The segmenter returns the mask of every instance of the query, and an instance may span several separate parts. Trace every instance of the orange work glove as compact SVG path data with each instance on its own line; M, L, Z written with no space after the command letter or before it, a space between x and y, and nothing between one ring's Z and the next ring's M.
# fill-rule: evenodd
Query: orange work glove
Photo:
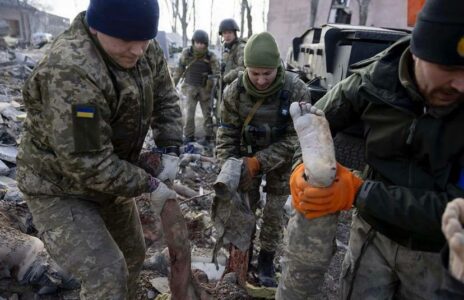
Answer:
M357 177L345 167L337 163L337 168L336 177L331 186L324 188L315 188L308 184L304 177L304 165L300 164L292 173L290 179L290 187L292 198L292 203L295 209L305 215L305 217L310 219L319 217L342 210L349 210L352 206L357 193L363 182L364 181Z
M241 189L246 191L250 188L253 178L259 173L260 169L260 164L258 160L255 156L251 157L242 157L243 163L242 171L240 181L240 185L239 185Z

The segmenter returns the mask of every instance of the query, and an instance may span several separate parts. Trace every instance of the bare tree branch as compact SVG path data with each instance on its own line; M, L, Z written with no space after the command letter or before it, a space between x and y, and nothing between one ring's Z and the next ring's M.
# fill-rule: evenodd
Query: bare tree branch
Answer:
M182 29L182 35L183 43L183 47L186 47L187 45L187 32L188 22L187 18L188 12L188 0L181 0L182 2L182 14L180 17L180 21Z
M319 0L311 0L311 5L310 20L310 27L314 27L314 26L316 19L319 2Z
M244 21L245 9L245 1L247 0L242 0L241 2L240 19L240 30L241 28L240 34L240 38L243 38L244 32L244 25L245 19Z
M369 9L369 5L371 1L372 0L357 0L357 2L359 6L359 25L366 25Z
M245 12L246 12L247 24L247 30L248 28L247 36L249 37L253 34L252 21L251 8L252 8L248 1L249 0L242 0L241 12L242 30L241 37L243 37L243 33L244 17Z
M210 38L212 44L213 42L213 14L214 0L211 0L210 13Z
M192 5L193 21L193 27L195 31L197 29L196 22L196 1L194 0L192 0Z

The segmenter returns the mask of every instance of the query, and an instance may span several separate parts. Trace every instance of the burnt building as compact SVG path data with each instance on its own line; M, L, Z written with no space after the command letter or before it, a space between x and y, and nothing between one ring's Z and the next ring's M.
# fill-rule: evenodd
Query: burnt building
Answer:
M6 22L9 26L9 36L19 39L20 43L26 44L30 43L32 34L36 32L45 32L50 33L54 36L56 36L68 27L70 23L69 19L58 16L41 11L30 5L26 1L14 0L0 0L0 19Z

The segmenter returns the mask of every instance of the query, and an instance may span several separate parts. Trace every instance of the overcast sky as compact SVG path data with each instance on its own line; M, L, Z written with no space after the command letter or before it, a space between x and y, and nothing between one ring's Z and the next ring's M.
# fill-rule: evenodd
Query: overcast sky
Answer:
M240 0L214 0L212 21L213 19L213 31L216 32L219 22L225 18L235 18L238 24L240 16ZM48 6L52 7L52 13L68 18L72 20L79 12L85 10L89 4L89 0L40 0L50 5ZM202 29L210 33L210 22L211 6L212 0L196 0L196 7L197 14L196 19L197 29ZM265 13L267 19L267 12L268 0L249 0L252 6L253 24L253 28L254 32L260 32L266 29L263 23L263 7L267 7ZM159 29L166 31L171 31L170 14L165 3L171 0L158 0L161 9ZM194 30L193 25L193 17L188 24L191 24L188 34L190 36Z

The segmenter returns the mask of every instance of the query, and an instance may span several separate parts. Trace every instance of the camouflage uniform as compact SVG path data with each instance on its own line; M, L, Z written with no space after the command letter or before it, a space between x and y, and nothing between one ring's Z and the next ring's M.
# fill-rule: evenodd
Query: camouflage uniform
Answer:
M206 139L210 140L214 139L212 119L211 113L212 109L210 101L211 88L211 84L209 84L208 75L213 74L219 74L220 70L217 56L212 52L208 50L204 57L198 58L194 56L192 46L183 50L174 77L175 84L177 84L181 77L184 76L184 82L182 88L186 95L187 99L187 105L186 120L184 128L184 136L186 140L193 141L195 136L195 114L197 103L199 103L203 114L204 121L203 125Z
M159 147L177 146L181 145L181 114L176 93L161 49L156 42L151 41L145 54L133 69L123 69L107 56L87 27L84 11L75 19L70 28L57 38L48 53L36 68L24 86L23 95L28 114L18 156L18 185L23 193L49 253L61 266L82 280L81 298L86 299L127 299L128 289L131 296L135 290L135 283L145 257L145 248L140 221L133 197L150 191L148 174L134 164L138 159L147 131L151 125L156 143Z
M230 157L256 156L259 161L262 174L255 178L249 193L251 209L256 210L258 202L260 198L259 187L262 175L266 174L266 183L267 201L263 214L263 223L260 235L261 249L271 252L275 251L281 239L283 208L289 192L288 182L292 157L297 145L297 138L292 121L287 110L291 102L298 101L309 101L309 93L305 84L291 73L285 73L285 84L280 91L265 100L241 135L242 128L246 119L256 100L247 94L241 83L242 77L241 75L226 88L223 102L221 106L221 123L217 133L217 156L222 163Z
M230 84L234 80L237 78L239 72L244 71L244 53L245 43L243 40L236 38L234 42L229 45L225 44L223 45L222 62L222 67L223 79L224 85Z
M442 109L427 107L424 99L418 91L411 73L413 62L409 47L410 41L406 37L376 56L353 67L354 74L333 87L316 105L324 111L333 135L342 130L357 120L363 121L365 127L366 159L368 167L364 174L365 180L353 203L357 210L353 217L349 246L342 266L341 283L342 299L433 299L442 277L439 253L445 242L441 229L441 216L448 201L464 196L464 190L458 186L460 172L464 167L464 140L459 137L459 128L464 128L464 105L460 103ZM302 257L302 262L324 261L326 271L333 244L326 245L324 253L316 252L319 257L314 258L311 250L335 239L332 223L329 231L316 227L306 245L306 257ZM300 273L287 281L302 289L297 292L305 296L279 299L305 299L318 288L305 279L312 275ZM337 222L336 215L329 215L326 220ZM297 228L307 233L311 228ZM290 249L291 253L303 249Z

